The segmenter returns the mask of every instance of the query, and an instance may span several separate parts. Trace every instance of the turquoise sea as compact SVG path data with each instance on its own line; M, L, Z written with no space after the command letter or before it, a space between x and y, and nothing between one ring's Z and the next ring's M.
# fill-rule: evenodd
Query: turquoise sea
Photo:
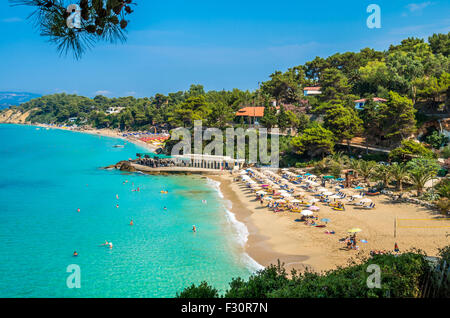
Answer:
M35 127L16 125L0 125L0 250L0 297L172 297L186 286L205 280L224 290L234 276L248 277L258 266L242 250L246 236L245 229L226 209L227 205L213 181L198 176L151 176L103 170L99 168L133 156L144 149L130 143L123 148L113 148L114 144L124 144L122 140L67 131L39 129ZM66 268L72 264L79 265L81 272L81 288L68 289L66 282L69 275ZM106 240L113 243L112 250L102 245ZM192 233L194 223L199 231ZM160 190L167 190L169 194L161 194ZM80 256L72 256L75 249ZM141 191L131 191L139 187Z

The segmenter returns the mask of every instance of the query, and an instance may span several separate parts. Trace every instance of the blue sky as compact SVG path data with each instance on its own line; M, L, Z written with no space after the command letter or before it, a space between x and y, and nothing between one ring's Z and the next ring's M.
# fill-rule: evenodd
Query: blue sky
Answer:
M6 0L0 0L0 91L24 91L45 94L61 92L73 93L92 97L99 93L108 96L132 96L140 97L189 89L190 84L203 84L207 90L216 90L237 88L253 90L275 70L283 70L301 64L318 56L326 57L337 52L354 51L367 47L383 50L409 36L427 37L433 33L450 31L450 2L446 1L358 0L337 1L325 0L321 1L281 0L276 1L254 0L203 1L175 0L167 1L135 0L138 4L130 18L127 43L114 45L102 42L85 54L81 60L74 60L72 56L60 57L54 46L41 37L26 19L29 9L25 7L10 7ZM367 14L366 9L371 2L381 6L382 29L369 29L366 25Z

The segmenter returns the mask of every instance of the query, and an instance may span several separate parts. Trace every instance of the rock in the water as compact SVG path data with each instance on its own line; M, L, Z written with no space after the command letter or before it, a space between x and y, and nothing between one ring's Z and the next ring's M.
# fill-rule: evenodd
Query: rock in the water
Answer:
M122 161L116 164L116 169L118 169L122 171L135 172L136 172L135 166L134 168L131 163L132 162L126 161Z

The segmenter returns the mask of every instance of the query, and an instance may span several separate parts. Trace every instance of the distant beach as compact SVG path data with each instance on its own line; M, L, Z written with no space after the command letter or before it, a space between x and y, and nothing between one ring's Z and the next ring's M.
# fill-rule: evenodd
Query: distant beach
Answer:
M122 135L126 132L123 132L116 130L106 128L100 129L80 127L76 128L64 127L59 127L50 125L42 124L27 124L25 125L37 126L35 127L54 129L68 130L70 131L102 136L120 139L133 143L137 145L145 148L151 152L156 152L157 147L136 138L129 137L125 137Z

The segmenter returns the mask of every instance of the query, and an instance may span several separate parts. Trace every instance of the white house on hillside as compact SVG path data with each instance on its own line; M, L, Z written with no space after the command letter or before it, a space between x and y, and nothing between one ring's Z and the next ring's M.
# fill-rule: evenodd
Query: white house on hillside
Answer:
M124 108L125 107L109 107L107 111L106 109L106 113L107 115L116 114L120 113Z
M367 99L359 99L354 101L355 103L355 109L360 110L362 110L363 109L365 104L367 101ZM382 98L376 97L374 97L373 100L376 104L383 103L387 102L387 100Z
M321 87L306 87L303 89L304 95L305 96L319 95L323 92L321 92Z

